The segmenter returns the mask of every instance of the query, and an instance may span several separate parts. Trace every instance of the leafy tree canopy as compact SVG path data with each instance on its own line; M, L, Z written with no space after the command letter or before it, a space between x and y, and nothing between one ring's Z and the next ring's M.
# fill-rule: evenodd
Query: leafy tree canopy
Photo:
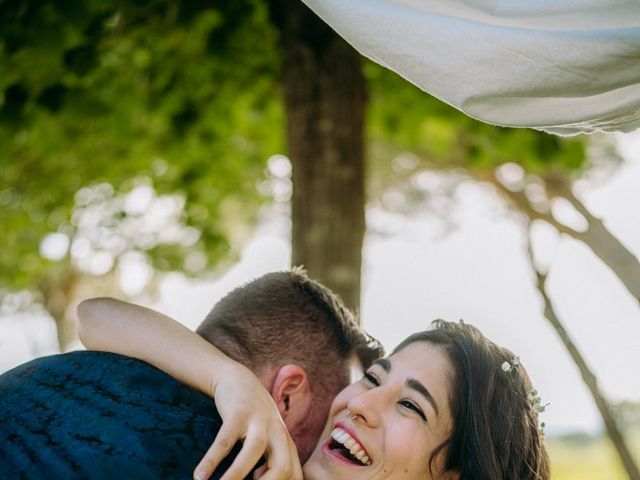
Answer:
M3 232L0 242L0 267L4 281L11 289L28 287L52 266L37 253L44 235L57 231L74 238L78 230L77 211L96 201L79 198L76 192L106 183L115 189L100 197L106 203L144 182L161 194L179 191L185 202L181 223L194 226L201 232L198 241L188 247L175 243L149 243L136 247L146 253L156 268L184 270L184 255L194 249L203 250L208 260L202 268L213 265L231 249L229 234L231 224L251 221L261 198L254 186L263 175L266 157L283 149L283 116L274 79L278 66L273 34L263 5L252 0L225 2L118 1L0 1L0 137L0 222ZM102 218L111 227L131 214L122 208Z

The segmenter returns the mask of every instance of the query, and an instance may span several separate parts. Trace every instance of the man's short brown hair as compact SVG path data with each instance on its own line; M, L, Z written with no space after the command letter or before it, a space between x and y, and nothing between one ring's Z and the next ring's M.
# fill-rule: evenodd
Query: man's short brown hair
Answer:
M354 314L347 309L337 295L319 283L309 278L301 267L288 271L268 273L232 291L217 303L198 328L197 333L216 346L233 359L242 363L258 374L291 363L299 364L307 373L314 396L333 396L350 381L343 375L353 354L366 369L371 362L383 354L381 345L361 329Z

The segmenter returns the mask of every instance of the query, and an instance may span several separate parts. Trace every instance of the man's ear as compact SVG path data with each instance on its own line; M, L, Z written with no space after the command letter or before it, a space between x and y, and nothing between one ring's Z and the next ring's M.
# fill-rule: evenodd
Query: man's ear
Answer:
M311 392L308 377L306 372L301 366L294 364L287 364L280 368L277 373L272 389L271 394L286 425L290 432L300 423L305 420L309 412L311 405Z

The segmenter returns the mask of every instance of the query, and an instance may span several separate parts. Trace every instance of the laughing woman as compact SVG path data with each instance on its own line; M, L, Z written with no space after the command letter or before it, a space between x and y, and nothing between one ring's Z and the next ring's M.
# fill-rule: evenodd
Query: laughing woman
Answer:
M305 478L309 480L352 479L439 479L446 480L523 479L540 480L549 478L547 457L538 423L539 400L523 367L509 351L492 343L471 325L435 321L432 329L412 335L400 344L389 358L376 361L361 380L345 388L333 401L327 426L315 451L304 466Z
M313 453L302 468L306 480L380 480L384 479L431 480L545 480L549 479L548 462L538 418L541 405L524 367L510 351L491 342L471 325L438 321L433 322L431 329L412 335L402 342L389 357L375 361L362 378L344 389L333 401L325 429ZM107 309L91 309L90 303L83 308L81 319L82 338L88 348L111 351L144 360L188 383L196 383L185 365L211 361L203 351L201 339L195 334L172 335L181 327L166 317L158 315L157 322L139 321L115 322ZM278 417L279 413L273 404L264 399L269 395L259 382L252 382L257 387L243 396L246 401L255 402L255 414ZM198 478L209 477L218 462L205 458L196 470ZM191 357L167 368L167 343L172 343L172 350ZM216 405L221 409L234 407L223 392L216 392ZM269 471L268 478L294 478L290 473L279 476ZM211 356L220 359L220 351L211 345ZM292 465L288 472L299 472L299 465ZM118 308L128 308L126 303L117 302ZM198 351L198 359L188 352Z

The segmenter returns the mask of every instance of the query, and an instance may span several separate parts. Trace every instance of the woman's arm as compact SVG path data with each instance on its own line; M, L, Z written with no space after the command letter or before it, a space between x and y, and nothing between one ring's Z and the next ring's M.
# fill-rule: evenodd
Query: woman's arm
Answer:
M188 385L214 398L218 376L226 375L228 370L246 368L232 360L202 338L173 319L151 309L110 298L96 298L83 301L78 307L79 327L80 338L88 349L112 352L140 359L151 364Z
M213 397L223 421L223 425L212 446L195 470L194 478L207 479L238 440L243 440L243 448L223 477L224 480L243 480L264 453L268 452L267 464L269 469L264 478L273 479L302 479L301 469L296 450L270 394L254 374L242 364L235 362L202 338L176 321L158 312L136 305L110 298L97 298L83 301L78 308L80 337L85 346L90 349L118 353L148 362L184 383Z

